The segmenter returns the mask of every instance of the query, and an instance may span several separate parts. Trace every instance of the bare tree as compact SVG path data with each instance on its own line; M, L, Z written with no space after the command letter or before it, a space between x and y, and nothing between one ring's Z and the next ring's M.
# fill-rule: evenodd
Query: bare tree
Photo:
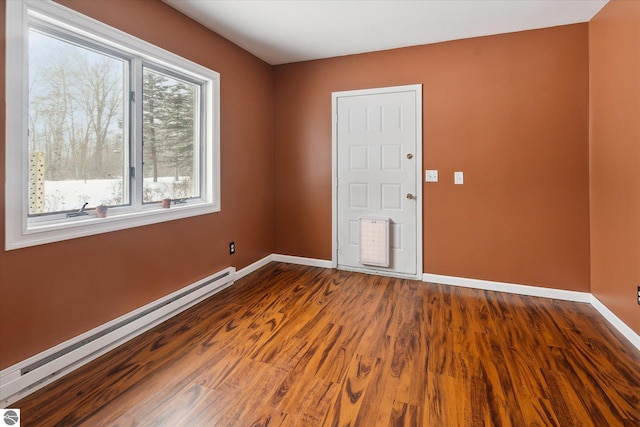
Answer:
M107 140L117 117L122 115L122 76L115 75L111 58L103 57L96 61L90 61L86 58L82 59L81 74L81 79L83 83L79 90L78 99L78 104L85 114L89 130L93 135L92 177L106 177L109 173L106 166L105 156L109 156Z
M47 67L40 68L41 83L37 85L38 91L30 98L30 114L32 146L45 151L45 162L47 166L45 175L46 179L55 180L65 178L63 153L65 152L67 120L69 116L73 114L73 102L70 92L70 85L72 80L68 64L62 57L52 58ZM31 85L32 91L36 85Z
M45 179L52 181L75 179L105 179L114 174L122 176L123 166L123 135L124 106L123 102L124 80L124 62L107 54L35 32L33 37L29 60L30 79L29 96L29 151L44 151L45 161Z

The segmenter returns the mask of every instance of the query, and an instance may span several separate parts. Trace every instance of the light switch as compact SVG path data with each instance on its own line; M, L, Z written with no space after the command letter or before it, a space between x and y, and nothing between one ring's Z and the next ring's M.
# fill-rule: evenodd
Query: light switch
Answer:
M438 170L426 170L425 173L425 181L428 182L438 182Z
M462 170L457 172L454 172L454 184L458 184L460 185L464 183L464 178Z

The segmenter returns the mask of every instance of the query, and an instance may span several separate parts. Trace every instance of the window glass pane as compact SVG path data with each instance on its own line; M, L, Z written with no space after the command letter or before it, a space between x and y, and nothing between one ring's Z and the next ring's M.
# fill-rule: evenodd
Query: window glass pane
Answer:
M164 73L145 67L143 71L143 171L144 178L143 191L143 203L154 202L167 198L174 199L186 199L200 196L199 191L200 170L199 163L200 151L199 136L199 96L200 86Z
M31 28L29 34L29 214L34 215L77 210L87 202L89 208L100 204L111 205L129 204L127 134L124 130L126 109L123 98L128 61Z

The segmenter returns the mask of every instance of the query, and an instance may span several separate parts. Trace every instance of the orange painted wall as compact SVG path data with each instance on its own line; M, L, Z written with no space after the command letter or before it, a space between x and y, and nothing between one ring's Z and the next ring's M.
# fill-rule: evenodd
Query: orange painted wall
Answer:
M275 166L276 252L331 260L331 92L336 91L420 83L423 87L423 169L439 169L440 183L424 183L424 272L589 292L589 285L588 42L588 24L567 26L284 65L275 67ZM453 185L453 171L465 171L465 185Z
M0 252L0 369L24 359L231 265L241 268L273 252L273 68L157 0L105 0L99 1L65 0L60 2L83 13L217 71L221 74L221 148L222 212L198 217L7 252ZM1 107L0 152L0 223L4 224L4 122L4 102ZM0 94L4 100L5 1L1 1L2 59L0 66ZM237 251L234 256L228 256L228 242L236 241ZM4 243L4 225L0 231L0 240Z
M615 0L610 2L589 22L590 70L590 100L591 200L591 255L592 293L630 327L640 335L640 308L635 299L637 288L640 284L640 2Z

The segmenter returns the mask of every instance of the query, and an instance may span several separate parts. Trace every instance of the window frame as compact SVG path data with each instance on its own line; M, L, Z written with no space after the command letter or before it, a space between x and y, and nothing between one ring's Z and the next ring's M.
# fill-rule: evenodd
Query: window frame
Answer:
M206 214L220 212L220 75L216 72L112 27L48 0L6 1L6 103L5 250L10 250ZM44 22L91 43L96 43L130 58L129 90L135 94L135 100L129 102L128 127L123 132L128 133L130 166L135 168L135 176L129 176L130 205L110 207L107 218L98 218L93 214L68 219L62 213L29 218L28 169L28 54L29 24L31 20ZM142 142L142 68L150 64L155 69L166 69L200 84L201 109L200 116L200 175L200 198L189 199L187 204L172 205L170 209L163 208L161 203L143 203Z

